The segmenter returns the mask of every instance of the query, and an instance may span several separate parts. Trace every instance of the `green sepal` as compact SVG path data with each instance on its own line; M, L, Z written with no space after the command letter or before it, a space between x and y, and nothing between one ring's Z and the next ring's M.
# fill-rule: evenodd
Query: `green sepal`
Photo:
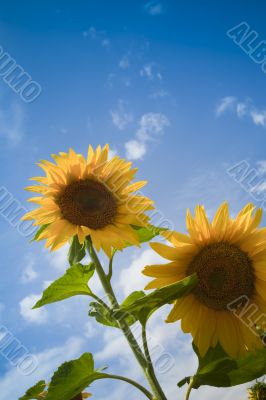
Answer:
M70 265L76 264L80 262L85 256L86 255L85 244L81 245L79 242L77 235L75 235L71 240L70 246L68 254L68 260Z
M50 224L43 224L45 225L41 225L38 229L36 233L32 239L30 240L30 244L31 243L38 240L38 239L41 234Z

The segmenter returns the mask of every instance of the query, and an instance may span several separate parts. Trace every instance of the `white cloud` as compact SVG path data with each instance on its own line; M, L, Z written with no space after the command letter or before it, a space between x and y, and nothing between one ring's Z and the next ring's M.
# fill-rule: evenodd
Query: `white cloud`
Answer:
M236 97L232 96L227 96L220 100L216 108L216 115L218 116L222 115L225 111L229 110L233 110L235 106L237 101Z
M63 272L68 268L67 253L68 255L69 245L67 244L65 245L55 252L50 253L46 253L47 255L48 261L51 266L57 270L61 272Z
M163 133L165 128L171 125L168 119L164 114L156 113L147 113L142 116L139 122L139 128L136 134L136 135L140 140L145 141L152 139L155 136Z
M21 105L17 103L13 103L9 108L5 107L5 108L0 110L0 136L5 137L9 145L12 147L19 145L22 140L24 135L23 131L23 127L24 115Z
M129 68L130 67L129 54L130 53L126 53L126 55L125 53L121 59L120 59L119 63L119 67L122 69L124 69L124 70Z
M162 89L157 91L156 91L151 94L150 97L154 99L161 98L169 96L169 93L166 91Z
M46 309L44 308L40 308L32 310L32 308L39 299L40 299L41 295L32 294L28 296L27 296L21 300L19 304L20 308L20 314L23 318L25 320L30 323L41 325L41 324L45 324L48 320L48 313Z
M158 0L154 0L147 2L145 6L145 10L149 15L153 16L161 14L163 10L162 5Z
M27 258L25 267L24 268L22 272L21 278L21 282L24 283L28 283L33 281L39 276L38 272L34 270L35 262L33 257L31 256Z
M144 276L141 272L146 265L161 263L165 262L165 260L161 258L158 254L151 249L147 249L141 252L137 250L134 255L131 263L128 268L122 270L118 279L118 285L125 296L129 295L132 291L137 290L142 290L150 279Z
M236 109L237 115L240 119L241 118L246 115L248 111L248 107L247 103L241 103L241 102L236 104Z
M117 151L115 148L111 149L113 148L109 148L108 158L111 159L115 156L116 156L118 152Z
M158 71L157 70L156 66L152 63L151 63L142 67L142 68L140 71L140 76L143 77L148 78L146 79L152 80L157 79L162 80L162 76L160 72Z
M46 349L43 351L36 354L35 355L38 361L38 368L30 375L26 376L21 374L19 370L14 368L2 375L0 381L0 391L2 399L16 399L24 394L26 390L37 382L44 379L48 382L52 374L64 361L79 357L83 347L84 347L84 340L77 337L72 337L61 346Z
M260 126L265 127L266 125L266 110L262 110L260 111L256 110L252 110L250 113L252 119L255 125L262 125Z
M107 36L106 37L106 32L102 30L98 30L93 26L91 26L87 31L83 31L82 34L84 38L88 38L87 37L100 43L100 45L104 48L109 48L111 44L111 43Z
M139 127L136 133L136 139L131 140L125 143L126 155L127 159L133 160L142 159L146 153L148 148L148 142L153 140L157 136L160 134L163 134L165 128L171 125L168 119L164 114L156 113L151 113L143 114L139 121Z
M43 286L43 290L47 289L53 282L52 280L47 280L43 281L42 288Z
M259 175L263 175L266 174L266 160L261 160L257 162L258 171Z
M228 111L235 113L238 118L249 117L255 125L259 126L266 127L266 109L262 109L260 110L254 107L252 103L251 99L247 99L244 101L239 101L236 97L232 96L228 96L221 99L218 104L215 111L217 117L219 117Z
M258 194L261 194L266 192L266 181L264 181L258 184L253 188L252 187L251 192Z
M126 154L126 158L130 160L135 160L142 159L144 155L145 155L147 150L146 148L146 144L140 141L135 140L131 140L125 143Z
M101 40L101 43L102 47L107 48L109 48L111 44L109 39L105 39Z
M93 323L93 322L91 319L90 321L86 322L84 329L84 336L89 339L94 338L98 331Z
M125 103L121 100L119 100L117 109L115 110L111 110L110 113L112 120L112 122L116 128L117 127L120 130L124 130L133 120L133 114L125 111Z
M126 340L123 335L121 331L117 330L112 330L108 329L108 330L104 332L104 342L102 347L100 351L95 354L95 357L98 361L103 362L112 358L117 359L121 357L127 359L129 363L131 358L131 351L127 344Z

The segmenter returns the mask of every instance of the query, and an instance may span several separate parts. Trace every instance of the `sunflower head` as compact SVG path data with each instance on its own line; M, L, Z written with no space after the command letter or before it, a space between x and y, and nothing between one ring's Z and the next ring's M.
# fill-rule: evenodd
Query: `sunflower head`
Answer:
M230 356L235 357L248 351L262 346L262 342L258 333L258 325L265 333L266 323L266 228L258 228L262 215L262 211L249 204L242 209L235 219L230 217L227 203L224 203L218 210L213 220L209 221L203 206L196 206L194 218L188 210L187 215L187 226L188 234L183 234L176 232L167 233L167 239L171 242L172 246L159 243L151 243L152 248L162 256L170 261L167 265L147 265L143 274L156 278L147 285L146 289L158 288L173 283L194 273L198 275L198 284L188 295L176 301L172 310L167 318L167 322L174 322L181 319L181 326L184 332L191 333L201 355L205 355L209 347L214 347L219 343Z
M94 151L90 145L87 158L71 149L66 153L53 154L54 163L44 160L37 164L45 171L45 176L31 178L39 183L37 185L28 187L27 190L38 193L38 197L29 198L30 202L36 203L39 207L23 216L23 220L35 220L34 225L45 226L37 240L46 239L46 246L54 250L59 248L75 235L77 235L80 243L84 243L86 236L90 236L97 250L103 249L109 257L113 246L121 250L127 242L135 245L139 244L138 237L132 226L144 226L148 223L147 211L153 208L151 200L136 192L147 183L143 181L132 183L137 170L131 167L131 163L116 156L110 159L108 157L108 144L102 148L100 146Z

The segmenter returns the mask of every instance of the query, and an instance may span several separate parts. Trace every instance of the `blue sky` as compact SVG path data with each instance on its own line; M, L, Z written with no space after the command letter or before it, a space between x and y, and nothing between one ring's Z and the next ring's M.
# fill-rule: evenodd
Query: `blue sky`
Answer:
M35 311L30 309L46 285L65 271L67 247L52 255L39 244L29 244L29 239L4 216L2 194L4 190L26 208L27 193L23 191L29 177L40 174L35 162L72 147L85 154L88 144L109 143L112 151L132 160L139 169L138 178L150 181L144 192L154 199L161 214L179 230L184 230L185 212L187 207L193 208L197 203L203 203L211 217L221 201L228 200L233 214L248 201L253 201L260 207L266 195L266 157L265 153L266 105L265 97L266 75L259 64L227 35L228 30L244 21L256 33L258 43L266 39L265 16L266 6L260 1L173 1L168 0L144 1L21 1L0 4L0 45L43 89L35 101L28 103L0 78L0 144L1 148L0 233L1 269L0 294L0 320L28 350L39 358L39 368L28 377L24 377L0 354L0 396L2 400L16 399L30 385L52 373L63 360L77 357L85 351L94 352L97 366L107 365L116 373L127 371L141 379L141 375L120 335L108 328L104 330L87 318L88 299L76 298ZM190 336L181 334L179 324L169 326L162 323L167 311L166 307L152 319L149 331L153 343L172 355L169 376L158 368L158 374L170 400L178 398L176 382L196 369L196 360L190 348ZM120 300L132 290L144 288L145 280L140 273L143 266L155 262L159 258L146 246L138 250L128 250L117 257L114 280ZM100 382L90 388L96 398L107 398L111 400L142 398L126 385ZM190 399L245 399L245 387L227 390L203 388ZM243 170L252 177L241 182ZM102 293L95 279L93 283L96 292ZM239 175L233 167L242 162ZM160 357L154 353L155 362Z

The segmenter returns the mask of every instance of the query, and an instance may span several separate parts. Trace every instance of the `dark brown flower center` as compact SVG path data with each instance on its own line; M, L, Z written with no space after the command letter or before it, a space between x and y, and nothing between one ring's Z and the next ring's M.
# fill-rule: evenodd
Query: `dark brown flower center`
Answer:
M198 285L193 289L193 293L197 298L201 302L208 307L217 310L227 310L230 304L239 298L249 298L253 295L254 289L254 278L252 262L246 253L238 248L237 246L221 242L222 243L211 244L205 247L193 258L188 267L187 274L197 273L199 280Z
M79 180L68 185L60 195L57 201L63 217L73 224L88 227L94 229L101 229L113 222L116 215L117 209L116 201L112 193L102 183L89 179L84 180Z

